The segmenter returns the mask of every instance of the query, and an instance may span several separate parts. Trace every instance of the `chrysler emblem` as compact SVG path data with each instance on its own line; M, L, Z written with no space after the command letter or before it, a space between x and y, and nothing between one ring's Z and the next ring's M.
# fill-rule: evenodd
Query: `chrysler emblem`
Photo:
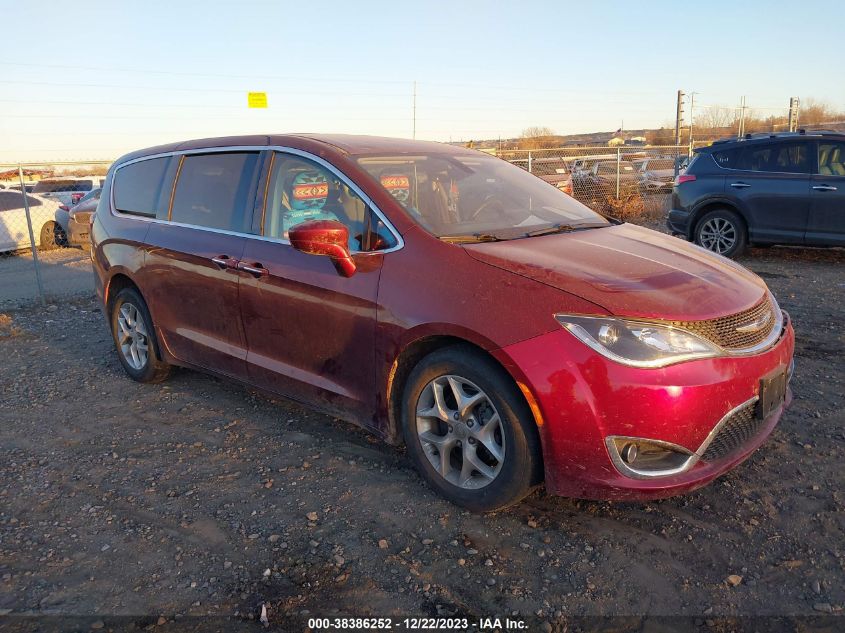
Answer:
M770 321L772 317L771 313L766 313L758 319L745 325L735 328L735 331L739 333L753 333L762 330Z

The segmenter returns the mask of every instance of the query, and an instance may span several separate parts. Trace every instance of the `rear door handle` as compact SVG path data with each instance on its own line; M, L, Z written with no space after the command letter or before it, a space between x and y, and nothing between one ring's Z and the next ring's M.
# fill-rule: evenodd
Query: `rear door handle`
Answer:
M257 263L253 265L249 265L242 262L237 262L237 269L242 271L247 272L257 277L263 277L269 275L269 271Z
M743 182L738 182L734 183L731 183L730 186L736 188L746 188L751 187L751 185Z
M232 258L227 255L223 255L214 257L210 260L221 268L230 269L236 269L238 264L238 260Z
M813 190L822 191L837 191L837 187L828 185L819 185L811 187Z

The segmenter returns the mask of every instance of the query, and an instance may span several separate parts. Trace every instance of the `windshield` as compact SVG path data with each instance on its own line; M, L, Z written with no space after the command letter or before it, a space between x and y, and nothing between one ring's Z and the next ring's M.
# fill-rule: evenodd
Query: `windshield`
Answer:
M414 220L436 236L481 235L498 239L513 239L556 227L575 229L608 226L610 222L556 188L522 169L495 157L439 154L430 155L361 157L357 160L404 208Z

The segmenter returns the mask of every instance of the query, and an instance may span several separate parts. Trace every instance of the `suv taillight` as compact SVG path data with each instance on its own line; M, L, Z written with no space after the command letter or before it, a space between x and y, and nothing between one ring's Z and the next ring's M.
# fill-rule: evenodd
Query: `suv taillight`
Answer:
M675 184L676 186L684 183L694 181L696 180L696 176L687 174L681 174L676 177Z

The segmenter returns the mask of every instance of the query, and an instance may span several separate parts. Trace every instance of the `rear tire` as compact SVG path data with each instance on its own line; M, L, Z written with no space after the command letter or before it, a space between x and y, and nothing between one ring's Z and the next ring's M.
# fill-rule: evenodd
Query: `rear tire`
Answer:
M747 230L743 219L736 213L727 209L718 209L707 213L697 223L694 236L695 243L708 250L726 257L733 258L743 253L747 245Z
M124 288L118 292L112 303L110 319L114 341L119 360L127 374L134 380L144 383L156 383L165 380L171 372L171 366L162 361L152 320L144 300L134 288Z
M408 453L421 475L432 488L452 502L475 512L495 511L520 502L542 479L542 460L538 431L530 410L508 374L492 360L470 346L455 346L438 350L423 358L410 374L403 395L401 425Z
M61 225L55 222L46 222L42 227L40 235L40 250L44 251L56 249L67 244L67 237Z

